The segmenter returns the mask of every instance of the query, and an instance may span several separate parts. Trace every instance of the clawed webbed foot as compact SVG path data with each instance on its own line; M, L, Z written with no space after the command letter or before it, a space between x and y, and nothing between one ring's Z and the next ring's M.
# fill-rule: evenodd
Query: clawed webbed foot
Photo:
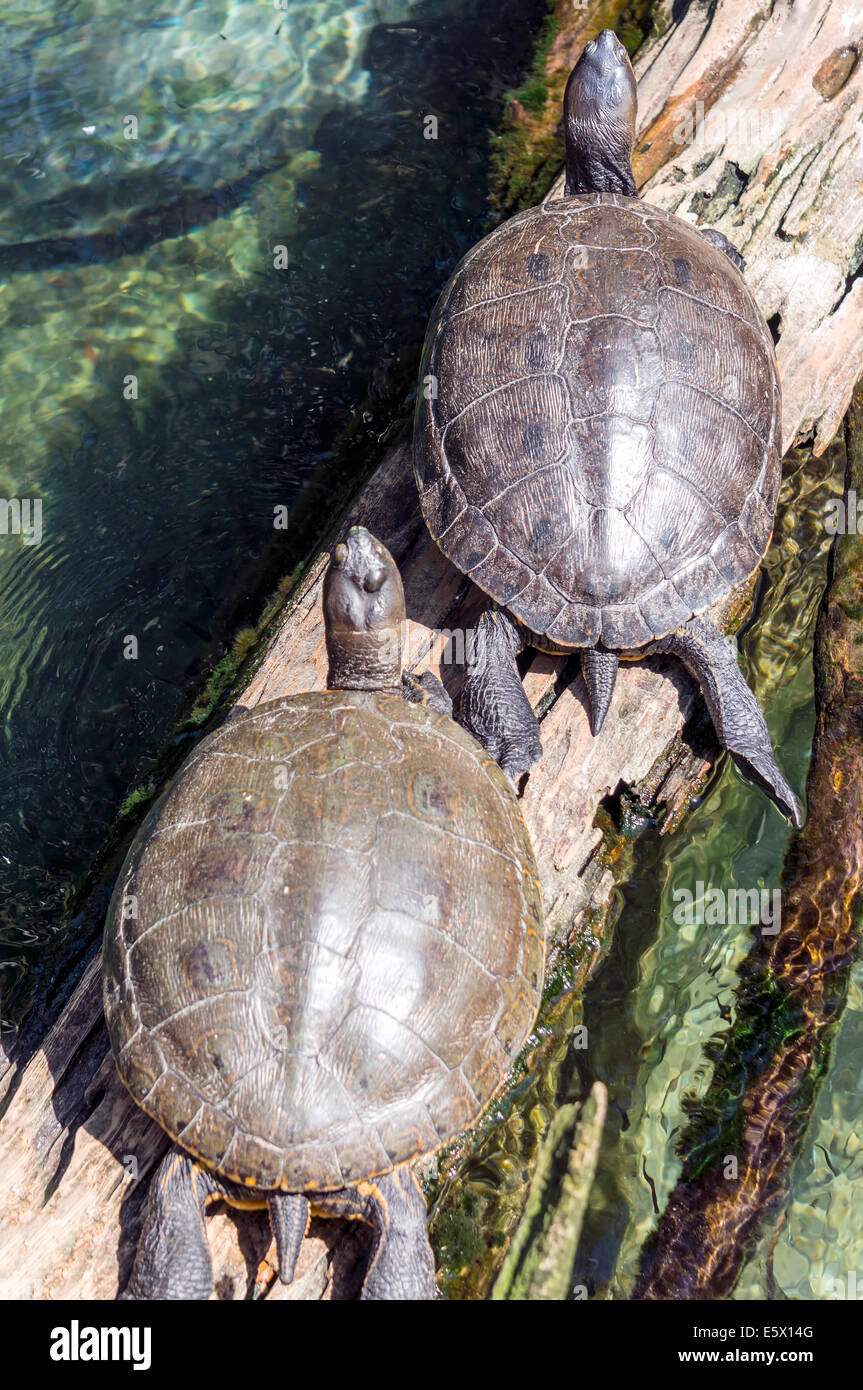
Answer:
M507 738L491 739L484 743L486 750L495 760L512 783L517 788L521 779L542 757L542 748L540 739L538 735L528 738Z
M752 750L749 756L732 748L728 750L744 776L768 796L787 820L798 830L802 825L803 819L798 802L792 790L779 770L768 743L766 752L761 750Z
M523 645L523 637L514 621L503 610L489 610L481 617L477 630L476 646L477 660L467 671L461 704L461 722L495 760L516 787L521 777L543 756L538 722L522 685L516 658Z
M672 634L647 648L646 651L670 651L678 656L699 681L719 742L726 748L745 776L771 799L783 815L798 829L803 822L796 798L776 762L768 729L757 699L744 678L737 661L736 643L722 636L706 619L693 618Z

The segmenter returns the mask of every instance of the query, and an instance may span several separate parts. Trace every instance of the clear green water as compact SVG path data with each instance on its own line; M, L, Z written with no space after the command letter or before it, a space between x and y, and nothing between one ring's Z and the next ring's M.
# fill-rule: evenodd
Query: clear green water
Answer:
M665 840L647 840L636 852L636 872L623 893L612 952L586 992L583 1009L595 1043L578 1060L572 1090L597 1076L609 1086L610 1110L597 1183L574 1277L596 1297L628 1297L638 1272L641 1250L681 1171L674 1143L687 1118L680 1102L687 1093L704 1095L713 1067L704 1057L704 1043L732 1026L738 969L752 945L751 926L685 926L674 922L674 891L701 883L722 889L779 888L788 832L781 818L727 765L679 831ZM860 1137L863 1121L861 967L856 968L843 1019L833 1045L833 1059L792 1177L790 1202L783 1222L772 1221L746 1264L734 1295L739 1299L817 1299L831 1295L831 1280L854 1271L863 1294L863 1160ZM757 690L784 767L797 791L803 790L814 718L811 655L814 625L825 579L829 539L823 523L828 498L840 492L841 448L818 461L802 451L788 458L775 537L766 565L768 580L755 620L742 640L745 670Z
M0 118L6 158L0 164L0 398L3 414L0 497L42 501L42 543L0 533L0 977L6 1014L18 1015L39 972L62 961L65 898L98 849L120 803L190 706L193 689L239 625L257 617L262 557L292 568L290 523L301 506L326 529L335 486L350 476L406 405L429 308L455 262L486 228L488 136L499 120L503 92L523 73L544 8L543 0L293 0L283 9L260 0L120 4L117 0L44 1L24 8L1 0ZM274 531L274 507L289 508L288 536ZM438 116L438 140L423 139L423 117ZM137 140L123 138L128 115L138 118ZM138 659L125 659L130 635L138 640ZM273 265L277 247L287 251L287 269ZM345 452L341 438L352 427L355 447Z

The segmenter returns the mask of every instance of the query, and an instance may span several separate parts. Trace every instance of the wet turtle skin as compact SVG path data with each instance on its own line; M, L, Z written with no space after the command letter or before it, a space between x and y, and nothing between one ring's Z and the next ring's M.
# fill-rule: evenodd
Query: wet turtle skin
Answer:
M438 545L453 563L527 628L536 644L558 651L600 644L618 651L639 649L708 609L756 569L769 543L780 476L780 395L772 339L752 296L728 255L672 214L620 193L592 192L562 198L514 217L467 253L444 292L431 321L422 365L414 463L425 519Z
M292 1192L333 1190L375 1176L445 1142L477 1115L501 1083L533 1025L542 987L544 939L536 865L517 801L505 776L466 732L434 710L385 693L335 690L282 699L243 714L205 739L142 826L109 909L105 943L105 1003L112 1048L121 1077L137 1102L187 1151L233 1183Z

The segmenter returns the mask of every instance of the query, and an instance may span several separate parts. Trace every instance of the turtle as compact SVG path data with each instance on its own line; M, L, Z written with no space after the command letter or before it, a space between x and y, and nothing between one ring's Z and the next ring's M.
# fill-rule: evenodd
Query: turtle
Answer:
M796 798L776 763L763 714L738 665L736 644L718 629L715 608L756 573L770 540L781 472L781 398L772 337L743 279L743 257L717 228L698 228L638 197L631 162L637 105L635 77L625 48L609 28L586 45L564 89L565 192L502 223L462 258L430 319L421 363L412 461L424 519L438 548L491 599L478 622L462 695L462 720L516 783L542 755L538 725L519 678L517 656L526 647L580 655L592 732L599 734L612 697L620 659L673 652L699 680L719 740L742 770L796 826L801 822Z
M204 738L141 826L117 882L104 929L104 1010L117 1070L136 1103L175 1141L154 1176L126 1298L207 1298L214 1279L202 1213L212 1200L269 1210L282 1282L290 1283L311 1214L361 1219L374 1229L374 1250L359 1296L368 1299L432 1298L437 1287L423 1195L409 1162L434 1151L473 1122L504 1082L534 1024L543 982L545 935L538 873L529 835L511 784L488 753L451 718L451 702L437 676L401 674L404 595L398 569L382 542L357 526L333 550L322 587L329 669L327 689L277 699L241 712Z

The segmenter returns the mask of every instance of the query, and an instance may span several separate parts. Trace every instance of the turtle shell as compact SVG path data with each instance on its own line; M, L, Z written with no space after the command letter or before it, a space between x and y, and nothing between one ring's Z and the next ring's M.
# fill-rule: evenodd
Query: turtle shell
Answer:
M391 695L334 691L281 699L243 715L206 737L142 827L117 885L106 925L104 978L107 1022L119 1073L137 1102L182 1146L232 1181L293 1191L335 1189L381 1172L443 1143L474 1118L498 1088L533 1026L542 986L544 939L536 864L516 797L494 761L453 721Z
M723 252L674 215L636 199L602 193L560 199L517 215L476 246L459 265L431 320L422 364L415 438L415 468L425 520L440 549L465 573L549 646L565 649L593 645L630 650L667 634L716 602L756 568L769 542L780 476L780 391L771 336L741 276Z

